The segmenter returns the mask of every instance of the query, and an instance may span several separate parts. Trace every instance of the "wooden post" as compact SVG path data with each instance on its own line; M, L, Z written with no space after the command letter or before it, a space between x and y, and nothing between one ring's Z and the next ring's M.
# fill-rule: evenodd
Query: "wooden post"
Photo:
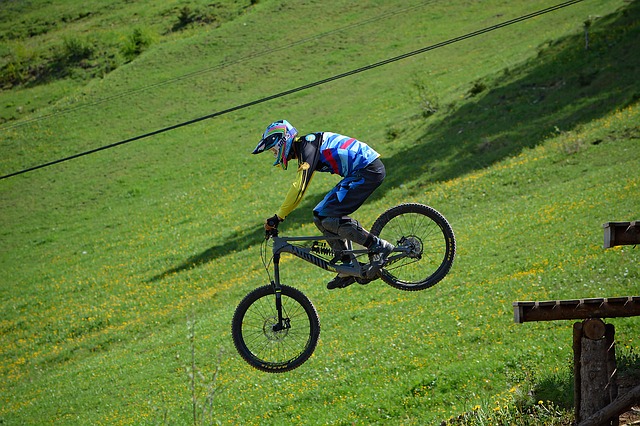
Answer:
M618 416L627 411L632 407L640 402L640 386L637 386L626 393L619 398L618 398L611 404L599 411L580 423L579 426L598 426L606 423L606 420L614 416Z
M606 390L608 379L606 364L607 355L606 350L606 344L602 338L595 340L586 336L581 339L582 349L580 358L581 388L580 419L585 419L609 404L609 396Z
M582 341L582 332L583 326L582 322L575 322L573 328L573 343L574 365L573 363L574 371L574 415L577 424L580 420L581 385L580 362L580 358L582 350L581 339Z
M606 324L605 339L607 348L607 373L609 378L608 381L608 390L611 403L616 400L618 396L617 375L617 368L615 350L615 328L613 324ZM619 422L619 417L617 414L612 420L614 426L618 426Z
M611 403L617 397L617 389L614 378L615 372L615 356L614 335L615 331L613 325L605 325L601 319L593 318L574 324L574 358L575 388L574 395L576 422L587 419ZM618 426L617 417L606 420L601 425Z

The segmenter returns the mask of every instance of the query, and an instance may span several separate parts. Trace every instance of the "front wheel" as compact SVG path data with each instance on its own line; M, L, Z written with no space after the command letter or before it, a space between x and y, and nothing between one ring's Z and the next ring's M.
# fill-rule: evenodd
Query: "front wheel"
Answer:
M244 360L258 370L273 373L285 372L297 368L311 356L318 342L320 327L317 311L308 298L300 290L282 284L280 296L282 311L282 322L280 322L276 302L276 292L273 285L267 285L254 290L245 297L237 307L232 320L232 336L236 348Z
M379 272L379 277L388 284L401 290L414 291L429 288L436 284L446 276L452 266L456 249L455 237L452 228L445 218L436 210L423 204L412 203L398 205L384 212L374 223L371 229L371 233L395 245L397 249L390 254L388 263Z

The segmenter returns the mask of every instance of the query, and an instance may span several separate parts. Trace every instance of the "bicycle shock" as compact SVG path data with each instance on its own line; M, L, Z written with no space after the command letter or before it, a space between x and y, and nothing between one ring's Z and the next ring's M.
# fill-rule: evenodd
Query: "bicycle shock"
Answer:
M311 248L311 252L314 252L319 254L328 255L332 255L334 254L333 250L329 247L328 247L326 243L322 242L314 241Z

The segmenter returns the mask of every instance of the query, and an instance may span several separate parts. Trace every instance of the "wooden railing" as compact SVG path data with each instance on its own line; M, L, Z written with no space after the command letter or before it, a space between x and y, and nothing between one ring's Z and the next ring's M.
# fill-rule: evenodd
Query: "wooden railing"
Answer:
M574 399L576 423L582 426L618 425L618 417L634 405L640 404L640 384L619 397L616 379L615 342L614 344L615 329L612 324L605 324L602 318L614 318L640 316L640 296L626 296L622 297L592 298L548 301L513 301L514 315L514 322L521 323L533 321L584 320L573 325L574 375ZM604 224L604 249L622 245L640 245L640 220L632 222L609 222Z

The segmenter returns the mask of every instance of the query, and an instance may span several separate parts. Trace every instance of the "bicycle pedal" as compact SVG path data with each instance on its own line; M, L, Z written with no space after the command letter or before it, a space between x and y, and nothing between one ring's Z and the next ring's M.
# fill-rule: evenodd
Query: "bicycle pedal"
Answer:
M378 273L382 268L382 265L374 265L370 264L364 271L364 274L363 274L366 279L371 280L375 279Z
M366 285L375 280L375 278L371 279L356 277L355 279L358 284L362 285Z
M331 290L333 289L340 288L344 288L354 283L355 282L355 278L350 276L343 276L345 277L336 276L335 278L330 281L327 285L327 288Z

